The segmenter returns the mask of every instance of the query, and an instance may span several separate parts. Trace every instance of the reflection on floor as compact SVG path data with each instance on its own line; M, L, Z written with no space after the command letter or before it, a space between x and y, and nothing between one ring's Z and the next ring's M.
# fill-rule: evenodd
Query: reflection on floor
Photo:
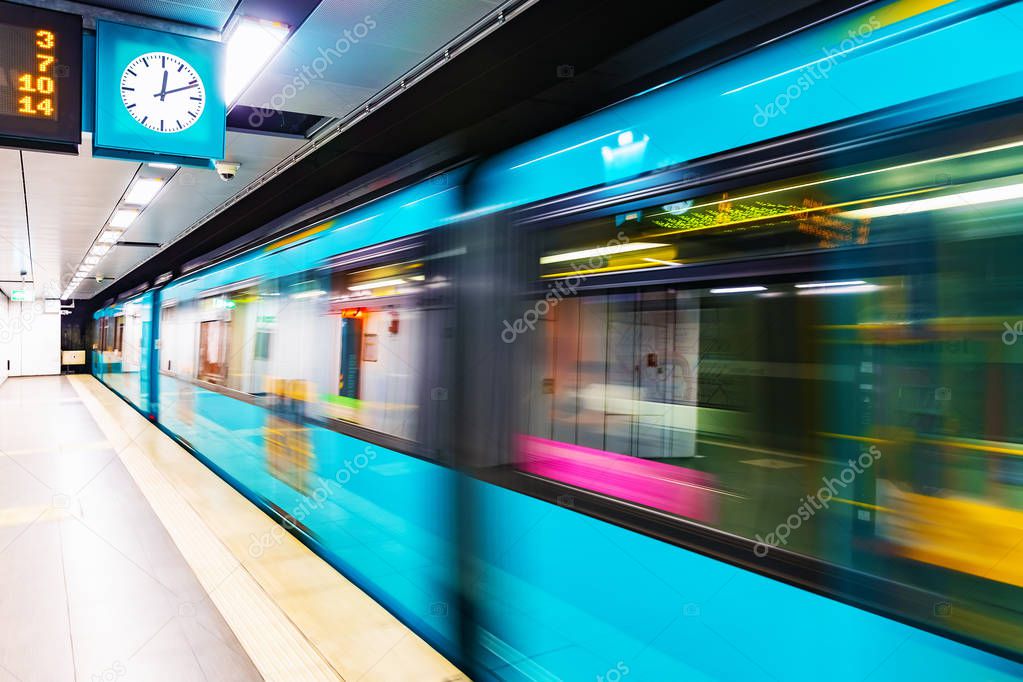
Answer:
M460 672L383 609L304 547L116 396L89 376L10 379L0 389L0 656L0 681L112 679L116 680L465 680Z
M61 377L11 378L0 387L0 648L0 681L121 679L134 680L258 680L262 678L246 652L204 590L100 428L68 381Z

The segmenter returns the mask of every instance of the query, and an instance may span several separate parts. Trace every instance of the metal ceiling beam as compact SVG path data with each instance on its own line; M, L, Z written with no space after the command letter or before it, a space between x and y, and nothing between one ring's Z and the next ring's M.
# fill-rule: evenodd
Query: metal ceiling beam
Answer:
M215 30L189 24L185 24L149 16L108 9L87 4L68 0L13 0L18 4L75 14L82 16L84 28L94 31L97 20L104 20L182 35L216 41L221 41L221 33Z

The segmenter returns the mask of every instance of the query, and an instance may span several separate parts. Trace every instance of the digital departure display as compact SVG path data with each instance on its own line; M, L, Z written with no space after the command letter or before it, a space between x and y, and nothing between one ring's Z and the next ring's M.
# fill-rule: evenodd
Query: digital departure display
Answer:
M80 16L0 2L0 145L35 148L78 144L81 136L82 23Z

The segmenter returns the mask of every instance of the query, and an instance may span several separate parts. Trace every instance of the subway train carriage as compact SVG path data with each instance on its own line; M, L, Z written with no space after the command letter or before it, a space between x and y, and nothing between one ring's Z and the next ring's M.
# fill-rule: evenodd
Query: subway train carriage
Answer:
M160 284L113 301L95 315L93 373L477 680L810 679L900 679L918 669L933 679L1011 680L1023 675L1023 286L1018 259L1023 250L1023 4L990 1L900 2L863 7L662 85L489 158L467 160L217 255ZM738 641L763 655L736 658ZM876 648L886 648L888 665L876 667ZM797 645L799 658L775 655Z

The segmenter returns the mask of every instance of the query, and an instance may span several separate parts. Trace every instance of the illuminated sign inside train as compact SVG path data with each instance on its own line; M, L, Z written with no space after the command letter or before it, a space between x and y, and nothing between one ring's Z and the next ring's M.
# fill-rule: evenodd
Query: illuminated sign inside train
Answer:
M0 2L0 145L70 151L81 140L82 44L82 25L81 16Z

